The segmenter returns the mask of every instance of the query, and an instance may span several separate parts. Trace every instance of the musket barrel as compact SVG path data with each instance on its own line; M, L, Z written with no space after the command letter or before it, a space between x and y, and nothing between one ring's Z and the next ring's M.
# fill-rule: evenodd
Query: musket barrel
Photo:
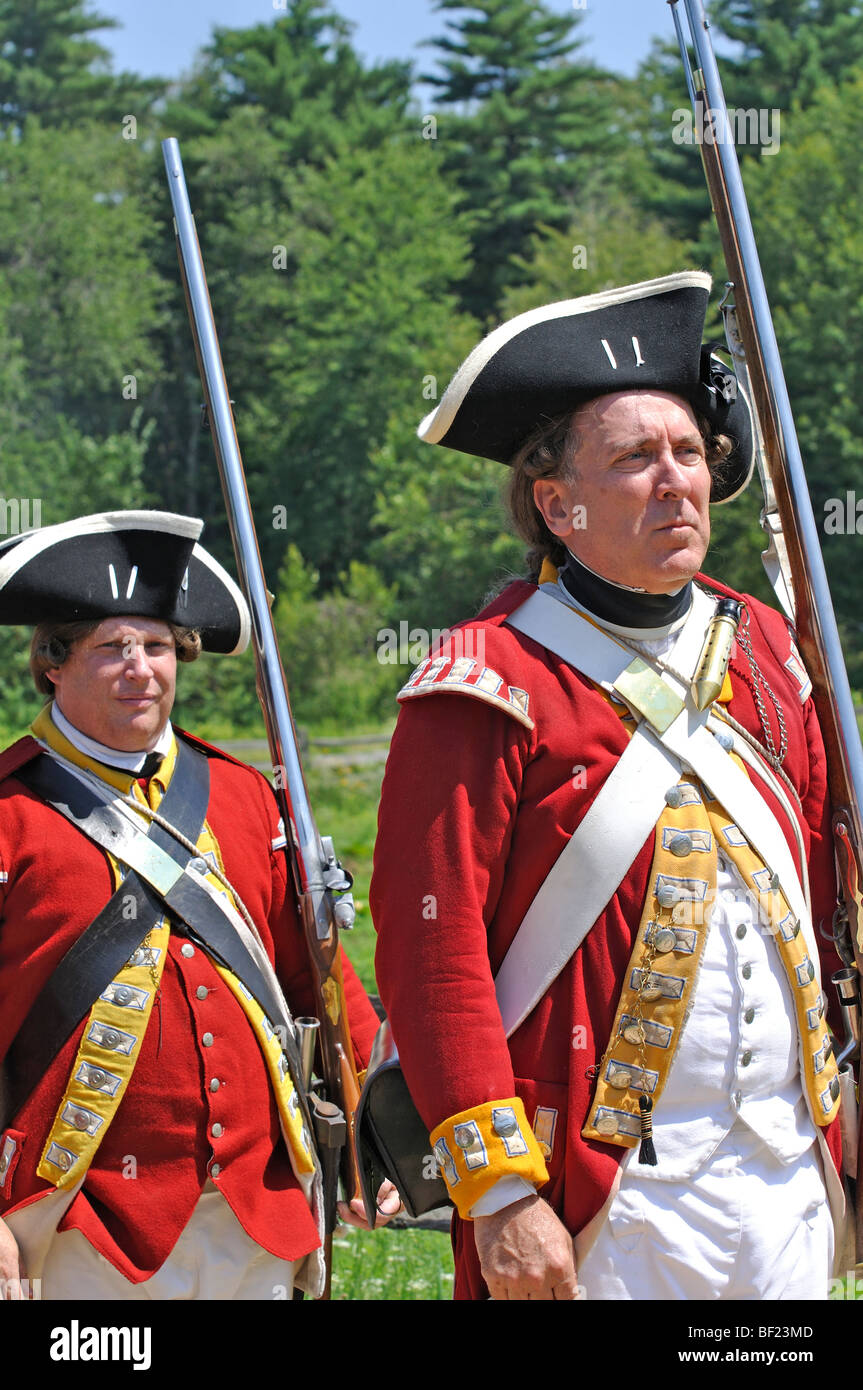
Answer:
M324 894L323 854L301 766L270 609L250 504L198 241L177 139L168 138L162 144L178 239L182 250L181 259L217 460L226 496L228 519L241 585L251 610L256 658L264 695L263 705L273 769L284 769L284 778L277 777L287 795L289 819L285 819L285 832L298 866L301 888L318 898ZM292 821L296 842L292 843Z
M767 406L789 475L788 501L794 515L803 564L794 568L795 585L806 589L806 602L797 604L798 613L808 614L813 638L819 648L838 716L833 729L848 781L855 792L849 811L854 820L857 843L863 845L863 821L859 812L863 801L863 754L835 616L789 398L717 63L708 31L710 27L702 0L684 0L696 59L703 81L705 98L716 129L715 142L728 197L738 245L746 298L751 306L755 343L746 342L747 353L758 352L765 370L758 374L768 395Z

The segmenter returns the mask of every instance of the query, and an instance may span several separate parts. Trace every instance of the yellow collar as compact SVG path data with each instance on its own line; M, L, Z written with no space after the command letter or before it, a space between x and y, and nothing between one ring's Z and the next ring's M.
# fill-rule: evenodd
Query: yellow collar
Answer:
M84 754L58 729L51 717L50 706L46 705L37 716L31 727L33 737L45 744L73 764L94 774L111 786L128 794L137 788L137 778L134 773L111 767ZM169 785L175 764L177 751L176 738L172 737L171 747L164 757L160 768L151 780L159 786L163 795Z

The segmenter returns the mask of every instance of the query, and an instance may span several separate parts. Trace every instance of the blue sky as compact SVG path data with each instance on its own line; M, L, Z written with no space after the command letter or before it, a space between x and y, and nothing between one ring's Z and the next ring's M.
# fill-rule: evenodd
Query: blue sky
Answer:
M244 27L278 18L277 0L139 0L91 0L91 10L118 19L124 28L103 33L100 40L115 53L115 67L149 75L176 76L189 66L197 50L206 42L213 26ZM631 75L649 49L652 35L674 38L671 16L666 0L587 0L583 9L579 0L547 0L551 8L565 14L576 11L583 17L582 32L587 44L585 54L606 67ZM333 7L357 25L353 44L368 59L411 57L422 63L424 51L415 47L422 40L442 33L445 16L434 14L432 0L333 0Z

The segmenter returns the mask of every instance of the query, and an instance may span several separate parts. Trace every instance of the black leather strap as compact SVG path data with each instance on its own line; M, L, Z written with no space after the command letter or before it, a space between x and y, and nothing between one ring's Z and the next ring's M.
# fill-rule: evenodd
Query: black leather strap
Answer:
M102 910L64 955L32 1006L9 1053L9 1076L13 1113L19 1109L100 994L114 978L165 911L160 895L131 870ZM207 757L179 739L175 769L158 811L188 839L195 843L203 827L209 798L209 769ZM17 771L16 778L70 820L68 805L61 811L58 803L77 799L75 788L87 793L85 786L48 756L42 755ZM152 822L147 836L165 850L178 843L159 826Z
M124 932L124 945L102 950L101 939L108 938L116 923L116 914L103 923L104 911L70 950L38 999L31 1016L43 1001L55 1008L58 975L73 952L72 969L78 964L79 947L87 957L86 942L98 924L99 987L90 972L87 992L78 987L75 1008L63 1007L66 1020L74 1012L75 1018L50 1051L27 1017L27 1045L19 1049L26 1059L20 1062L33 1086L92 1004L162 913L168 912L172 923L228 968L248 988L273 1023L282 1023L285 1036L279 1039L288 1058L295 1085L300 1095L302 1071L291 1024L270 984L219 905L194 874L183 873L169 889L162 893L131 870L110 902L122 901L129 892L141 890L141 903L149 924L141 931L141 921L134 921L135 933ZM33 765L27 784L103 849L112 849L112 810L101 795L50 757L39 758ZM184 830L185 837L195 843L205 816L209 790L208 759L178 740L178 760L159 813L180 829L192 822L185 799L169 808L167 799L179 778L179 798L189 798L200 813L200 822L192 834ZM182 846L171 834L153 823L147 837L183 869L197 856ZM13 1079L13 1097L30 1093ZM40 1007L39 1029L47 1028L47 1021ZM39 1055L41 1070L31 1060L30 1051ZM65 971L59 986L67 985L71 973ZM106 975L101 966L110 960L112 969ZM125 944L132 936L136 938L128 950ZM51 1029L52 1041L60 1030Z

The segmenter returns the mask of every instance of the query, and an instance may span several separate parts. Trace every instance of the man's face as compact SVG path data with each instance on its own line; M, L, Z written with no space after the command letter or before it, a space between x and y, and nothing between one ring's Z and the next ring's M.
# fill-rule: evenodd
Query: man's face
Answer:
M84 734L107 746L124 752L151 751L168 720L174 702L176 679L176 646L169 626L162 622L134 617L105 619L88 637L75 642L64 664L45 673L54 684L57 702L65 717Z
M652 593L671 592L684 585L701 567L710 538L709 505L711 479L703 442L691 405L668 392L620 392L599 398L580 408L574 419L580 445L572 461L579 475L575 481L539 480L534 485L534 497L550 528L581 561L607 579Z

